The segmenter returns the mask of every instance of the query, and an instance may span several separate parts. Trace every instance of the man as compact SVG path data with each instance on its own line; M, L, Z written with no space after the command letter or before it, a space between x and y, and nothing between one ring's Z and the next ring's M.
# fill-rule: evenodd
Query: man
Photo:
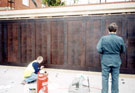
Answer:
M112 23L108 26L109 34L110 35L102 36L97 45L97 51L101 54L102 54L101 58L102 74L102 93L108 93L108 83L109 73L111 73L112 80L111 93L119 93L118 83L119 73L121 62L120 54L124 52L125 52L125 47L124 42L122 38L116 35L116 34L118 27L116 23Z
M40 66L42 67L38 66L43 62L43 58L44 57L41 56L37 57L37 59L31 62L26 68L24 72L24 76L25 80L21 83L24 84L33 82L37 80L37 75L40 70L41 69L45 66Z

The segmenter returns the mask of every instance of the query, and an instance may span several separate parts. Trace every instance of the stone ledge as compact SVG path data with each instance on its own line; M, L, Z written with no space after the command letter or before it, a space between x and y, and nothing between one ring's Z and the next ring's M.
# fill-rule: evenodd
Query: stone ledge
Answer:
M11 18L29 18L33 17L31 18L38 17L47 17L64 16L62 17L67 16L73 16L77 15L75 16L86 15L96 15L111 14L116 13L114 14L125 13L135 13L135 2L129 2L125 3L115 3L99 4L90 5L74 6L58 7L45 8L35 9L20 10L4 11L0 11L0 19Z

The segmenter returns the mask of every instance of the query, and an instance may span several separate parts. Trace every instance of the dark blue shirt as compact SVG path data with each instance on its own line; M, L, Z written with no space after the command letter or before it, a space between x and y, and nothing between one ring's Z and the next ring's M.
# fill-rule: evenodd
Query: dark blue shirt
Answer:
M39 67L39 63L37 62L33 62L32 66L33 66L34 69L36 74L39 72L40 68Z

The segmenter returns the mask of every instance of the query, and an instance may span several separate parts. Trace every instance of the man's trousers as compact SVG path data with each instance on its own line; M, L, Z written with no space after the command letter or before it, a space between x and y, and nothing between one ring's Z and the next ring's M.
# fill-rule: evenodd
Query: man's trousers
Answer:
M108 83L109 75L109 71L111 74L112 80L111 93L119 93L118 82L119 84L119 74L120 66L116 67L111 66L107 66L103 64L102 65L102 93L108 93Z

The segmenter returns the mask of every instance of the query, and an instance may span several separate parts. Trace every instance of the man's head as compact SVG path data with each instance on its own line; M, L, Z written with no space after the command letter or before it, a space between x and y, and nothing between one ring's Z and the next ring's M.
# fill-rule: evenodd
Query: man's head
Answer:
M38 63L42 63L43 59L43 58L44 57L41 56L37 57L37 59Z
M109 32L115 32L115 34L118 28L117 24L115 23L111 23L108 27Z

